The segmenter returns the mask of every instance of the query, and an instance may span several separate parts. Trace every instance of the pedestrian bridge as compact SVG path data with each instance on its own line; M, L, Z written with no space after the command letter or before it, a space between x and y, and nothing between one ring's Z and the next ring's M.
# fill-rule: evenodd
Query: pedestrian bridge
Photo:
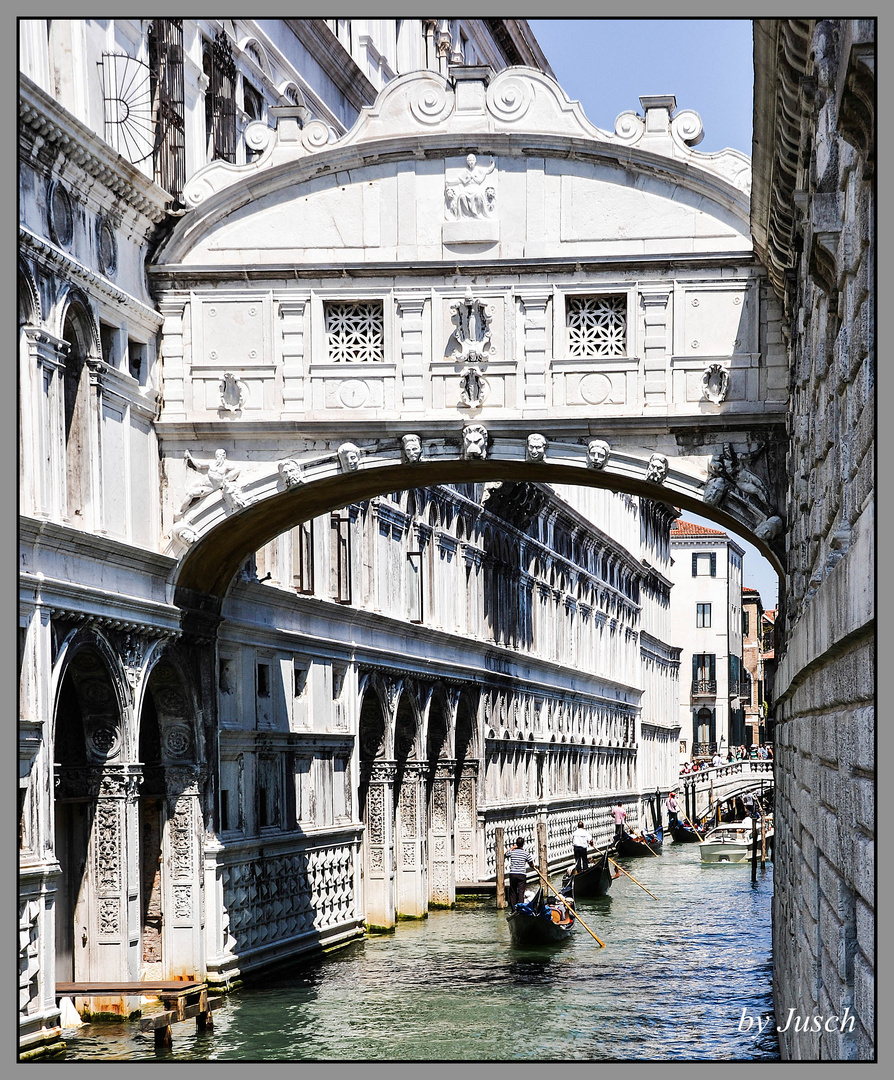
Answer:
M552 79L532 69L470 67L398 76L340 139L321 121L303 122L303 109L277 109L276 128L255 122L245 132L254 159L242 166L215 161L191 179L184 196L188 205L147 269L164 318L161 346L165 386L155 429L161 442L164 550L178 560L173 582L178 600L221 598L250 554L297 522L378 494L448 482L518 480L593 485L665 501L745 535L780 569L788 367L779 309L753 251L749 226L750 161L736 150L700 153L701 119L670 96L641 98L642 113L624 112L609 131L595 127Z
M718 804L749 791L757 795L764 793L774 786L774 763L770 760L753 760L749 759L699 770L696 774L681 777L678 789L678 800L689 815L688 806L694 819L699 817Z

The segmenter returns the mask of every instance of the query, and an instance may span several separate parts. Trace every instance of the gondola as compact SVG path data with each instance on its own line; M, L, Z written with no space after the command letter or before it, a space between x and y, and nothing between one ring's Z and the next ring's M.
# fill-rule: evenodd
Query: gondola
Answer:
M583 898L608 895L613 878L610 867L609 854L607 849L598 860L583 871L571 870L563 876L563 886L573 882L574 897Z
M576 921L573 916L573 881L567 885L563 885L557 898L552 892L546 897L541 886L530 901L519 904L506 916L513 944L531 946L550 944L563 941L570 937Z
M700 843L704 838L705 834L705 830L697 830L690 825L683 822L678 822L678 824L669 826L669 830L675 843Z
M615 850L619 856L628 857L648 857L652 854L656 855L661 852L663 841L663 827L660 826L652 832L643 834L643 838L636 837L626 831L622 838L615 842Z

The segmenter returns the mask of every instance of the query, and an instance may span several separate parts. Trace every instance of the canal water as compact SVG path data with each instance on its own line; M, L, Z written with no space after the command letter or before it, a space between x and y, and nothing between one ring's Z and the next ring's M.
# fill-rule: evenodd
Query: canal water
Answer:
M578 900L578 911L604 948L579 924L565 943L537 949L512 946L503 911L497 911L493 898L460 899L455 910L432 912L426 920L401 922L393 935L362 939L329 957L234 993L214 1014L213 1032L198 1033L192 1020L173 1026L173 1047L156 1050L152 1033L142 1034L136 1024L94 1024L66 1030L67 1062L91 1061L226 1062L505 1061L657 1061L768 1062L780 1060L772 1004L771 911L772 863L768 862L752 884L750 865L702 865L696 846L668 843L660 857L618 860L657 900L622 875L613 882L609 897Z

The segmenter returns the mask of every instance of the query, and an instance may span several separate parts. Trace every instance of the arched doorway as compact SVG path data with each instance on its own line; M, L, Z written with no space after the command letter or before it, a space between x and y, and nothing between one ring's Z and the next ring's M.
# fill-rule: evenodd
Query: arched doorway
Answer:
M204 771L201 737L194 720L196 713L185 677L174 660L164 655L149 674L140 712L139 755L143 775L139 798L139 839L141 977L152 978L203 977L205 966L202 836L205 832L200 794Z
M359 717L359 784L358 799L364 826L362 858L363 895L361 899L361 910L365 910L368 929L375 931L393 927L395 915L393 889L394 865L393 840L393 815L391 811L393 768L387 765L385 759L386 727L385 712L379 694L368 676L361 686L362 698Z
M58 980L129 980L137 976L129 935L128 840L138 778L137 770L126 762L124 687L112 676L111 654L100 642L77 636L69 645L56 700L54 736L55 794L55 848L61 869L56 902L56 975Z
M409 690L405 686L400 695L394 723L394 751L395 767L394 788L395 894L396 914L407 917L420 917L427 911L427 865L422 776L423 765L419 761L417 708Z
M450 781L450 768L444 756L449 753L448 736L449 703L442 688L434 692L429 708L426 741L425 783L424 787L427 825L428 871L428 906L449 907L455 902L453 836L453 793Z

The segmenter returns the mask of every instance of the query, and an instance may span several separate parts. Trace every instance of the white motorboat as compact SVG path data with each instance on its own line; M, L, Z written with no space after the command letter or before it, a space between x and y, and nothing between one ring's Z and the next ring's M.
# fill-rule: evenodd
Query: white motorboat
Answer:
M704 840L699 843L700 858L703 863L743 863L750 862L752 854L753 832L752 818L748 817L740 821L723 822L707 833ZM765 820L764 842L768 857L772 854L773 828L772 818L768 816ZM760 858L761 842L761 823L759 818L756 824L756 842L758 859Z

